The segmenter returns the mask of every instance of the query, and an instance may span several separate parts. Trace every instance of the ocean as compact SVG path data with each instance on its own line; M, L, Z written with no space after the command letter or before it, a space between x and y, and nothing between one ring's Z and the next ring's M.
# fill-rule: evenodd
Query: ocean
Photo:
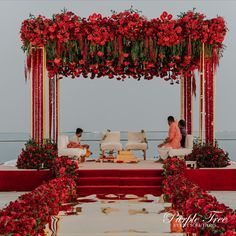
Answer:
M30 137L29 133L0 133L0 163L11 160L16 159L20 153L22 148L23 148L25 143ZM230 159L236 161L236 131L229 132L216 132L216 138L218 142L219 146L229 153ZM148 141L148 145L147 158L152 159L157 156L157 146L167 135L167 131L146 131ZM102 132L84 132L81 142L90 145L90 148L93 153L92 157L97 158L100 153L99 147L99 143L102 137ZM127 141L127 132L121 132L121 142L124 148ZM142 152L135 152L135 155L142 158ZM71 136L73 135L73 132L64 132L61 134L65 134Z

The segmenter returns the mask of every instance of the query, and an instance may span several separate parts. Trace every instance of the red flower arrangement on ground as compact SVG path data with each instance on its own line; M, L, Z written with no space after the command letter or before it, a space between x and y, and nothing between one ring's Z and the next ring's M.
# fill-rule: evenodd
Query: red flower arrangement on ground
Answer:
M30 140L25 144L25 148L23 148L21 153L18 158L17 163L17 167L21 169L38 169L51 168L53 164L54 159L57 157L57 146L48 140L46 140L44 144L39 144L33 140Z
M185 158L187 160L196 161L199 168L200 167L224 167L230 164L230 160L228 156L228 153L226 152L217 145L219 144L214 144L208 143L204 144L196 143L194 145L193 152Z
M138 80L142 75L147 79L151 79L155 76L161 77L167 80L171 79L176 80L180 74L185 74L198 68L201 44L206 43L206 55L211 57L214 50L219 57L223 42L227 29L223 18L219 17L207 20L204 15L193 11L189 11L180 15L178 19L173 19L172 15L164 11L159 18L149 20L139 13L132 10L119 13L114 13L108 17L104 17L100 14L95 13L89 16L88 19L82 19L71 12L65 11L60 14L53 15L52 20L41 16L35 17L31 15L29 19L23 21L21 28L21 39L23 43L23 48L30 55L32 47L40 47L45 46L47 57L47 67L50 78L57 74L73 78L81 75L92 78L106 76L110 78L117 77L117 79L122 80L130 76ZM30 64L28 64L28 70L30 70Z
M215 197L212 196L198 186L194 184L185 177L183 170L187 167L183 167L184 161L180 160L176 158L168 158L164 163L164 170L165 178L163 182L163 191L166 199L172 202L173 208L178 211L179 211L182 216L186 218L196 215L195 221L192 223L190 220L185 226L185 231L188 233L199 233L199 235L235 235L236 231L236 212L223 204L220 204ZM207 223L209 220L209 214L214 214L214 219L224 219L219 221ZM178 167L182 167L179 170Z
M47 183L40 186L33 191L24 195L20 196L18 200L10 203L7 207L0 211L0 234L3 235L26 236L29 235L34 236L41 235L45 235L44 232L45 225L50 222L51 219L50 216L57 215L62 208L62 204L64 203L73 201L76 197L76 183L71 179L67 177L62 177L52 180Z

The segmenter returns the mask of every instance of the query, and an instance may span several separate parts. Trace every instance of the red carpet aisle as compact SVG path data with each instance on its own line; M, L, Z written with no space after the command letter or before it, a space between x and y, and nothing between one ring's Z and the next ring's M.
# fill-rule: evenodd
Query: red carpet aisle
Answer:
M39 170L41 171L33 170L19 170L15 169L17 170L1 170L0 173L0 191L31 191L40 185L45 181L52 179L52 175L50 171L48 170Z
M147 194L152 194L156 196L160 196L162 192L162 188L161 186L163 178L162 175L163 170L141 169L121 169L103 170L79 170L78 191L80 196L84 196L92 194L134 194L140 196Z

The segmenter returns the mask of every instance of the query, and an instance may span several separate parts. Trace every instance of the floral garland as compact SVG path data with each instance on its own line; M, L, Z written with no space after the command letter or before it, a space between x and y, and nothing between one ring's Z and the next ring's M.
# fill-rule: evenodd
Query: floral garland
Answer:
M75 181L67 177L60 177L62 178L57 178L47 183L40 186L33 191L24 195L20 196L18 200L10 203L7 207L0 211L0 234L6 236L25 236L29 235L34 236L41 235L45 235L44 232L45 225L50 222L52 215L57 215L62 208L62 203L70 202L76 198L76 185Z
M177 158L168 158L164 164L164 170L165 178L163 182L163 191L166 199L173 203L172 204L174 209L180 212L183 217L187 218L196 214L198 221L194 221L194 224L188 223L185 228L186 233L198 233L198 235L222 235L227 236L236 235L236 212L223 204L220 204L215 197L212 196L198 186L194 184L190 181L184 176L184 169L187 167L184 167L184 161L180 160ZM225 218L226 220L224 223L220 222L216 222L212 225L207 225L202 224L208 220L209 220L208 215L210 211L214 211L216 216L220 218Z
M86 19L82 19L73 13L68 11L64 11L60 14L56 14L50 19L40 15L37 18L31 15L29 19L23 21L21 28L21 39L23 43L23 50L27 52L28 57L26 63L26 74L30 71L31 67L30 63L32 48L39 47L45 47L47 56L47 67L49 78L51 78L57 74L63 76L75 78L81 76L92 78L106 76L110 78L116 77L119 80L123 80L127 77L132 77L139 80L142 76L146 79L151 79L156 76L169 80L177 80L180 75L186 75L199 68L199 62L201 46L204 42L207 57L217 57L214 62L217 62L223 48L223 41L227 30L224 19L219 16L212 19L206 19L203 14L192 11L185 12L175 20L171 14L163 12L159 18L149 20L137 12L131 11L126 11L119 13L114 13L108 17L104 17L100 14L95 13L91 15Z

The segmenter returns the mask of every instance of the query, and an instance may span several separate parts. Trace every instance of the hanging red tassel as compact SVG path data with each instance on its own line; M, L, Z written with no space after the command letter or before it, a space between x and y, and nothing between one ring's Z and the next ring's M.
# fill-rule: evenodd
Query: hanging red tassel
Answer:
M34 50L32 50L32 59L31 57L32 63L32 76L31 80L32 86L32 95L31 93L32 99L31 109L32 115L32 119L31 123L32 121L31 127L32 125L31 130L32 128L31 133L31 137L34 141L36 137L35 136L35 111L36 107L35 102L35 91L36 87L35 78L36 69L35 71L36 54Z
M115 36L113 41L114 47L114 55L118 54L117 53L117 43L116 38Z
M51 92L52 86L52 79L51 77L48 81L48 109L49 113L48 120L48 133L50 141L52 137L51 135L52 125L52 103L51 105L52 101L52 90Z
M192 93L196 98L196 81L195 74L193 71L192 78Z
M214 80L214 65L213 58L210 59L209 70L209 129L209 141L210 143L214 143Z
M205 62L205 105L204 103L205 109L205 130L206 142L209 143L214 143L214 97L214 59L213 57L208 59Z
M84 41L84 45L83 56L83 60L86 61L87 60L88 50L88 44L86 38Z
M153 41L151 37L150 36L148 41L149 43L149 49L150 57L153 62L156 62L156 58L153 46Z
M192 45L190 37L189 36L188 45L188 56L192 57L190 56L192 56Z
M210 129L209 124L209 92L208 88L209 80L209 62L206 58L205 61L205 66L204 64L205 71L205 75L204 92L204 98L205 98L204 100L205 104L204 102L205 112L205 142L208 143L209 143L209 133Z
M219 65L219 58L218 51L216 47L214 47L213 50L213 54L212 58L213 62L213 69L215 73L216 71L216 70Z
M144 48L144 54L147 55L148 54L149 42L149 38L147 37L145 37Z
M55 87L56 75L53 79L52 92L52 124L53 128L51 129L53 129L52 134L53 132L53 139L55 143L56 137L56 118L55 120L56 116L55 118L56 111L55 106L56 103L55 98L56 100L55 91Z
M185 76L183 77L184 81L184 119L187 123L187 77Z
M35 82L36 86L35 93L36 102L35 106L36 104L35 115L35 133L36 131L35 136L36 142L39 142L39 92L38 75L38 51L39 50L35 49L36 57L35 66L34 64L35 68Z
M192 134L192 80L191 82L192 78L193 77L190 76L186 77L187 85L187 92L186 96L187 100L187 117L186 121L187 125L187 132L188 134Z
M123 42L122 44L123 39L121 35L119 35L118 38L118 43L119 57L119 64L120 66L123 62Z
M83 55L83 47L84 49L83 43L83 39L82 34L79 34L79 45L82 57Z
M62 46L60 42L58 41L57 40L56 47L56 57L58 57L58 59L61 55L61 46Z

